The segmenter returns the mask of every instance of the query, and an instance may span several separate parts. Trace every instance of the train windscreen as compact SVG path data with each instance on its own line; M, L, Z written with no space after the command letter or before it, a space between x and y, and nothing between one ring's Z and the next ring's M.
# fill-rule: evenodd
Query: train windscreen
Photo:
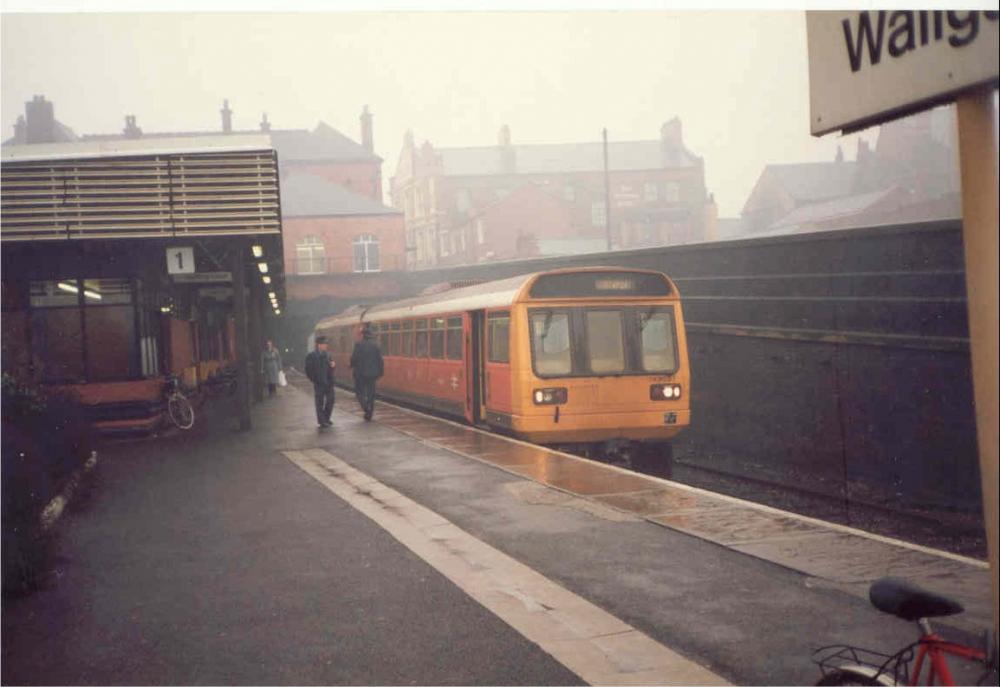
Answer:
M601 375L672 374L678 369L677 337L673 307L640 307L602 308L529 309L533 369L539 377Z

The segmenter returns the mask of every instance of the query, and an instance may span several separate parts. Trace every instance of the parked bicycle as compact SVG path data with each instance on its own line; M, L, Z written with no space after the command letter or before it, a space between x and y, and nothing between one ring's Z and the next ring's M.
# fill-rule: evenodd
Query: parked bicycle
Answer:
M207 379L202 383L207 396L211 397L226 396L231 396L235 394L237 386L236 372L235 368L221 369Z
M955 685L947 658L954 657L981 664L985 669L977 684L996 684L997 666L996 644L992 632L986 632L984 647L976 647L945 640L933 631L928 618L951 616L965 611L962 605L948 597L927 591L898 578L886 577L873 583L869 591L869 600L879 610L916 623L921 631L918 640L891 655L847 645L834 645L823 647L814 652L813 659L824 673L816 685Z
M176 376L168 375L165 380L164 393L168 416L174 425L180 429L189 429L194 425L195 415L193 406L181 390L179 380Z

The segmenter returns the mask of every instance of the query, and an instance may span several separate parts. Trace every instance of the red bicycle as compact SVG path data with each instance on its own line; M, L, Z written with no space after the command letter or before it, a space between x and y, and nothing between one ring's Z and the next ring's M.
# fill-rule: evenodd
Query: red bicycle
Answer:
M934 632L928 618L954 615L965 611L961 604L947 597L924 590L901 579L888 577L874 582L869 591L869 600L879 610L918 624L921 634L917 641L890 655L846 645L835 645L819 648L812 656L824 675L816 685L956 685L947 658L951 656L984 665L985 669L977 684L996 684L997 668L996 644L991 631L987 632L984 647L975 647L946 640ZM920 678L926 673L924 681Z

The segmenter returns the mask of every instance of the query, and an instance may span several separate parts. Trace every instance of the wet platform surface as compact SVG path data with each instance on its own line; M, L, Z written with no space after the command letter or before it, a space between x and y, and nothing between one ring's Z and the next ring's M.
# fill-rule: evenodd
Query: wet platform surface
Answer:
M955 625L974 632L990 624L992 614L988 566L985 562L896 540L707 491L527 443L379 401L374 421L431 445L445 449L550 487L671 529L798 571L865 598L871 581L887 575L901 576L929 589L962 598L967 612L954 620ZM354 415L361 414L353 403L338 406Z

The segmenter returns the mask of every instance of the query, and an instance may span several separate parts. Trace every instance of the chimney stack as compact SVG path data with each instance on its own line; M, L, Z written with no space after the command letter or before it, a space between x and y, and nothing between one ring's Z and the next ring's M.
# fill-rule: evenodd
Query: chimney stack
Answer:
M55 124L53 104L40 95L35 95L32 101L26 103L26 144L55 142Z
M220 111L222 118L222 131L227 134L232 132L232 112L229 107L228 99L224 99L224 107Z
M682 136L682 125L679 118L675 117L662 125L661 130L661 141L665 144L675 147L679 147L683 145Z
M14 140L16 144L22 144L26 143L26 123L23 115L19 115L14 126L15 133L14 136Z
M682 126L680 119L675 117L670 120L661 126L661 153L662 163L664 167L668 167L675 163L679 157L679 152L683 149Z
M862 164L867 163L871 155L871 151L868 142L862 139L859 139L857 149L856 162Z
M516 170L516 152L511 143L511 134L509 126L505 124L500 129L498 133L498 143L500 150L500 167L502 173L509 174L513 174Z
M136 124L136 115L127 115L125 118L125 127L123 131L126 138L131 139L137 139L142 137L142 131Z
M366 104L360 117L362 145L369 153L374 153L373 142L372 116Z
M271 132L271 125L269 121L266 113L262 113L262 119L259 126L262 132Z

